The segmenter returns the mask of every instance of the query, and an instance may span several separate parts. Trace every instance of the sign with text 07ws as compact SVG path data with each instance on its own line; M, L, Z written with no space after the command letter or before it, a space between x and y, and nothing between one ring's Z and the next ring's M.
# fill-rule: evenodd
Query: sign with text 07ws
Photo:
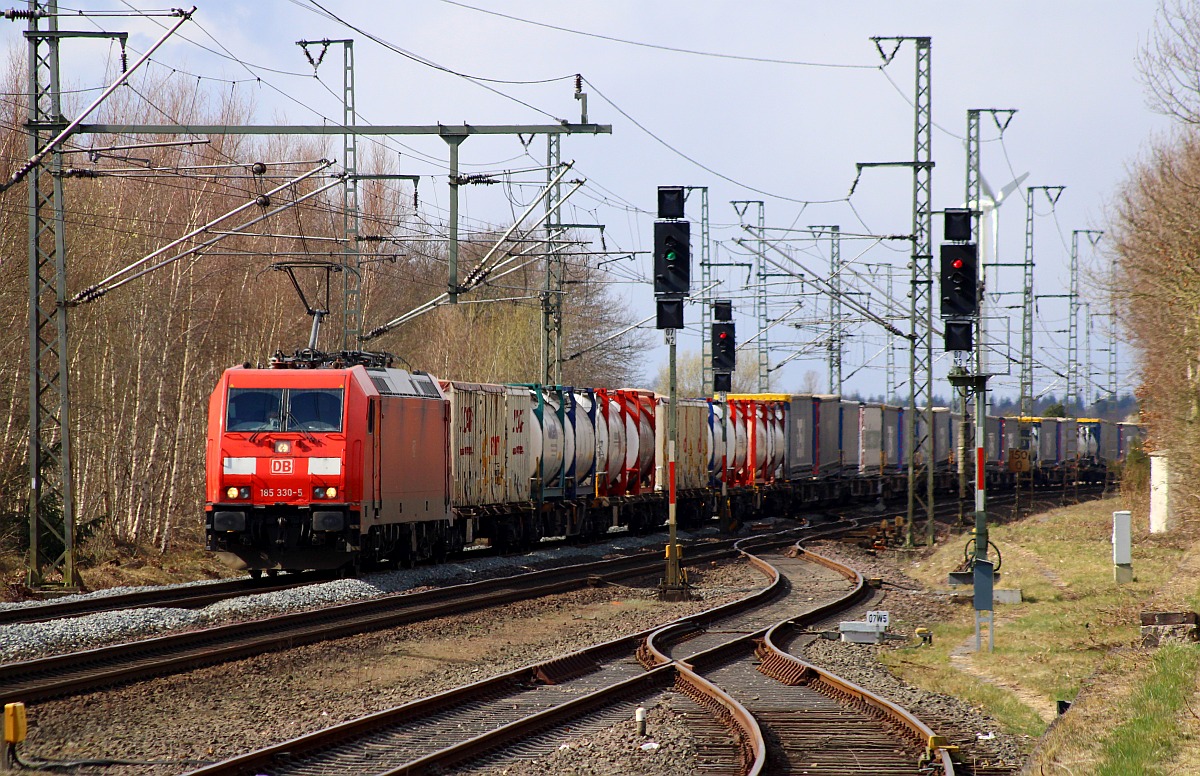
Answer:
M886 627L889 625L889 611L868 611L866 614L866 623L880 625Z

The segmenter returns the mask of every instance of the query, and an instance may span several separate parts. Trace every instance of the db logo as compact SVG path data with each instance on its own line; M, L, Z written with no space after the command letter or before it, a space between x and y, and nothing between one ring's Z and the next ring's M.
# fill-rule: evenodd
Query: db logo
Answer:
M270 463L270 473L273 475L291 475L294 471L294 463L292 459L272 459Z

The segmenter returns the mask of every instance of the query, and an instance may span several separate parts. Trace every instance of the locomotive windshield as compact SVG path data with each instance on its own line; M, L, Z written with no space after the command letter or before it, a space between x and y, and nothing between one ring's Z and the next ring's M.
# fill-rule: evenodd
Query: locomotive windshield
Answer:
M343 391L339 388L317 389L276 389L262 388L244 389L230 388L228 396L226 429L231 432L287 431L300 432L340 432L342 428Z

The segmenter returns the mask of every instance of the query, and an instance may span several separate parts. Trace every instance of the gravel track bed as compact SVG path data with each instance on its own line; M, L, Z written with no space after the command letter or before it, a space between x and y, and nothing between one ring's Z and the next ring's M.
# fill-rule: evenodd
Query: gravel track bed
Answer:
M42 703L30 708L30 738L20 751L49 759L112 758L147 760L220 760L473 681L666 622L740 597L764 585L764 576L742 561L688 571L701 600L670 604L656 601L657 577L584 590L289 650L118 688L106 692ZM176 774L188 769L179 765L80 768L75 773L138 774Z
M21 751L48 758L102 757L173 761L174 765L79 768L76 773L165 775L187 771L181 760L218 760L680 617L739 597L763 584L762 576L742 562L689 570L702 600L666 605L655 599L656 578L586 590L294 649L94 694L40 704L30 709L30 739ZM409 591L598 558L608 552L661 547L662 537L622 537L597 548L567 548L515 558L482 558L461 564L371 575L293 590L223 602L200 612L157 610L167 623L177 613L207 618L158 631L199 627L395 592ZM545 757L477 771L489 774L687 774L696 770L696 747L679 706L687 700L668 692L647 706L650 736L638 737L631 721L576 736ZM967 760L1017 765L1024 760L1019 740L1001 733L993 720L966 703L904 684L876 661L877 648L816 639L803 651L804 658L897 702L962 747ZM812 543L811 548L885 581L881 599L871 605L891 612L893 632L910 633L915 626L949 618L957 608L944 594L930 593L902 573L886 552L878 556L840 542ZM155 611L115 613L133 617L117 627L122 636L100 636L100 644L144 636L142 617ZM56 639L34 636L29 643L92 643L90 632ZM0 628L0 656L8 652L8 628ZM19 646L30 655L55 646ZM107 615L95 615L81 620L103 624Z
M660 551L664 540L661 536L642 537L618 536L609 541L586 546L550 548L519 556L481 557L460 562L396 571L366 574L356 579L339 579L276 592L247 595L220 601L201 609L147 608L120 610L44 622L0 626L0 662L16 662L173 633L194 630L377 597L524 573L529 571L598 560L615 553L632 554L641 551ZM128 592L129 588L115 588L72 598L111 597L116 589ZM703 539L708 533L691 535L681 532L681 539ZM36 604L5 604L9 608ZM210 582L186 583L197 587Z
M588 735L578 736L564 742L553 752L539 758L480 768L465 768L450 772L456 774L474 774L478 776L545 776L552 773L561 776L613 776L617 774L636 776L689 776L698 772L702 763L691 730L681 709L699 710L689 698L670 690L646 705L647 736L638 735L632 712L629 720Z

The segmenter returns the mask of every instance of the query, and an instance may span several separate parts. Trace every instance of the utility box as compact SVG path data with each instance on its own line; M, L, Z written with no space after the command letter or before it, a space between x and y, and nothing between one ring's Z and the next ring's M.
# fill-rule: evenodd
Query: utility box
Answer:
M885 623L856 621L844 621L839 623L839 631L843 642L863 644L876 644L881 642L887 627Z
M974 563L973 571L974 575L974 609L978 611L994 611L993 593L994 581L994 564L988 560L977 559Z

